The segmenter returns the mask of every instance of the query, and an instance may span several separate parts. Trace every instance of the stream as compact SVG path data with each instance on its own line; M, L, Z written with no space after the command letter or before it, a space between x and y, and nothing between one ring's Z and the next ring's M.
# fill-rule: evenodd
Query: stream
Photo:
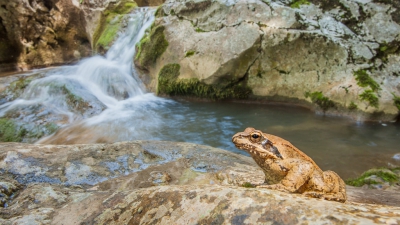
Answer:
M396 160L395 154L400 153L400 128L399 124L369 123L362 123L344 118L316 115L308 110L296 107L228 102L199 102L182 99L160 98L146 91L132 63L135 52L135 45L143 36L154 20L154 9L139 8L125 18L129 23L105 56L95 56L84 59L74 65L42 69L0 77L0 80L14 82L19 79L29 80L21 93L9 92L0 99L0 117L12 119L28 130L37 130L47 134L36 143L49 144L108 143L120 141L139 140L161 140L187 142L209 145L241 154L247 154L235 148L231 141L232 135L250 126L286 139L310 156L324 170L334 170L345 179L357 176L362 172L373 167L388 166L400 166L400 157ZM50 127L61 128L55 133L50 135Z

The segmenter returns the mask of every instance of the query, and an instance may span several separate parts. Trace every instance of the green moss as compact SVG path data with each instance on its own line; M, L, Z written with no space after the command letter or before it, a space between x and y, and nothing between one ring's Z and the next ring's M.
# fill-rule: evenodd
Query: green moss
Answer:
M392 54L395 54L399 52L399 43L400 45L399 41L393 41L389 43L381 43L379 49L378 49L376 57L381 59L383 62L387 62L388 60L388 56Z
M388 48L388 46L381 46L380 49L380 51L385 52Z
M23 137L27 134L27 133L26 129L22 128L19 126L13 121L9 119L3 118L1 118L0 121L0 141L3 142L21 142Z
M348 107L349 110L354 110L358 109L358 106L353 102L352 101Z
M157 94L177 95L182 96L192 96L196 97L212 99L216 100L236 98L237 99L243 99L248 97L251 93L251 89L245 85L241 83L237 83L231 82L231 84L226 86L217 86L205 84L195 78L187 79L178 79L180 72L180 64L168 64L163 67L160 71L158 77L158 83Z
M301 5L309 5L310 3L309 1L305 0L299 0L292 2L293 3L289 6L292 8L300 8Z
M76 110L82 113L86 111L89 106L89 103L79 96L78 96L70 91L66 86L67 85L63 85L59 87L62 93L65 95L66 101L68 104L70 106Z
M169 44L167 40L165 39L164 30L165 28L162 26L152 26L150 33L146 36L142 38L142 39L137 46L138 48L137 54L135 58L140 66L147 68L155 63L158 58L164 53L167 48Z
M164 6L162 5L160 5L156 10L154 16L155 14L156 19L157 18L165 16L164 12L162 7Z
M54 123L48 123L45 125L45 129L47 130L46 134L49 135L56 132L59 128L58 125L57 125Z
M365 70L359 70L354 72L354 75L358 85L361 87L367 87L369 86L372 90L373 91L378 91L381 89L379 84L371 78Z
M198 27L196 27L195 31L199 33L206 32L206 31Z
M132 9L136 8L137 6L137 4L133 1L125 1L127 2L122 2L119 4L114 8L110 11L109 11L110 13L119 14L126 14L132 11Z
M124 14L129 13L134 8L138 6L134 1L126 0L128 1L123 1L118 4L111 6L106 10L104 11L100 20L99 25L96 30L93 37L94 48L98 51L104 50L108 50L112 42L115 38L121 26L121 22Z
M96 49L100 49L101 48L107 50L108 50L112 42L115 38L120 28L120 21L122 17L121 16L117 16L117 21L114 23L107 23L102 34L99 38L96 45Z
M400 97L395 95L395 94L392 93L393 97L394 104L398 109L400 112Z
M249 188L255 188L255 185L252 184L248 182L246 182L242 184L242 187Z
M379 106L379 100L377 96L375 94L373 90L366 90L361 94L359 95L360 99L369 103L369 105L375 108L378 108Z
M195 53L195 51L191 50L190 50L186 52L185 57L189 57L194 55Z
M334 102L327 97L326 97L321 93L323 92L317 92L309 93L311 92L306 92L305 95L306 98L311 98L311 101L316 104L324 111L328 110L330 108L335 107L335 106Z
M377 169L371 169L363 173L360 177L352 179L349 179L345 181L348 185L360 187L366 184L377 184L378 182L369 179L365 179L373 175L382 178L385 182L389 182L391 184L395 183L399 181L399 177L396 173L392 172L399 169L399 168L390 169L384 168L379 168Z

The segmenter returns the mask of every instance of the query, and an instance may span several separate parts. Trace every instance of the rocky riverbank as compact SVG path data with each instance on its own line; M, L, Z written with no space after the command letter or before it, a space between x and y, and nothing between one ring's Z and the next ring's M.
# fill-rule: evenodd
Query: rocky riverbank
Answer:
M368 223L395 224L400 222L400 199L398 193L389 191L381 191L348 187L348 201L343 204L335 202L308 198L295 194L290 194L264 189L252 188L254 184L263 182L263 173L249 157L239 155L223 150L195 144L152 141L137 141L108 144L72 145L36 145L13 143L0 143L0 204L0 224L23 224L29 222L37 224L60 224L93 223L100 224L153 223L168 224L172 221L176 224L194 224L201 223L212 224L249 224L273 222L291 224L312 221L316 223L324 223L363 224Z
M144 38L139 46L135 62L144 72L143 78L149 89L161 95L191 96L214 99L249 99L258 101L292 103L303 105L328 114L349 115L359 120L377 120L392 121L396 119L400 108L399 47L400 35L399 4L395 1L358 1L354 0L312 1L261 0L253 1L236 0L232 1L172 1L166 2L157 12L157 19L148 36Z

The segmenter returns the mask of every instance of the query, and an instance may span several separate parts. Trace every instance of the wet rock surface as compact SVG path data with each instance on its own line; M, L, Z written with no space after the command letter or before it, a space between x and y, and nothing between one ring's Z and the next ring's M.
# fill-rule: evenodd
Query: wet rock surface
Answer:
M163 92L162 74L169 65L180 65L179 71L175 73L176 79L164 85L169 88L175 86L176 91L161 94L182 95L213 98L205 93L211 88L225 93L218 98L248 98L258 101L268 101L300 104L327 113L352 116L360 120L379 120L394 121L399 112L395 104L395 96L400 96L399 79L400 69L398 65L399 57L400 25L397 20L399 13L398 4L393 1L358 1L354 0L332 1L280 1L276 0L256 1L237 0L233 1L171 1L166 2L158 12L155 25L164 27L165 38L169 44L164 53L151 65L136 64L147 69L147 86L155 91ZM237 93L244 87L250 88L251 92L244 91L244 96ZM197 88L190 86L194 82ZM231 94L232 88L235 93Z
M334 224L340 222L344 224L361 224L370 223L395 224L400 222L400 198L397 191L382 191L348 187L348 201L344 204L323 200L306 198L299 195L249 187L263 182L264 177L263 173L250 158L223 150L195 144L153 141L136 141L110 144L66 145L59 146L12 143L0 143L0 199L3 205L0 209L0 224L24 224L30 222L38 224L74 224L78 223L101 224L146 224L150 223L167 224L250 224L274 222L288 224L296 224L309 221L320 223Z

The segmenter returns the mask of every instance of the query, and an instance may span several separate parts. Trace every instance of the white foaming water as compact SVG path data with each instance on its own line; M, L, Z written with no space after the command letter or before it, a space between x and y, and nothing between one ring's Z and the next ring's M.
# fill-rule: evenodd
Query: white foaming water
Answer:
M63 137L65 143L78 137L80 143L95 142L99 139L105 140L103 136L113 136L117 140L123 140L118 133L126 133L126 129L130 130L130 135L159 126L162 121L153 110L171 101L159 98L150 93L145 93L144 86L137 77L136 71L133 66L133 58L135 54L135 45L143 36L154 20L154 9L140 8L128 16L129 24L124 33L120 35L105 56L95 56L83 60L75 66L65 66L52 71L45 74L43 78L37 79L31 82L19 99L0 106L0 117L10 114L21 114L18 119L27 122L32 122L38 124L45 123L50 121L62 127L70 125L63 130L83 130L90 133L92 128L98 132L97 137L90 138L86 137L79 132L69 132L61 131L57 133L68 133L68 137ZM47 137L40 142L44 142L56 137ZM132 120L137 120L131 125ZM93 134L89 136L97 136Z

